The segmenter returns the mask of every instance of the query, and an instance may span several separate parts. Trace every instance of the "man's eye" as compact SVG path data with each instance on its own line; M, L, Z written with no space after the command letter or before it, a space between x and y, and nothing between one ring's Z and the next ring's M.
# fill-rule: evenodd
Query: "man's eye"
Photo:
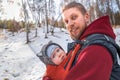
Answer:
M70 19L74 20L78 17L76 16L72 16L72 18Z
M68 24L68 20L65 20L65 24Z

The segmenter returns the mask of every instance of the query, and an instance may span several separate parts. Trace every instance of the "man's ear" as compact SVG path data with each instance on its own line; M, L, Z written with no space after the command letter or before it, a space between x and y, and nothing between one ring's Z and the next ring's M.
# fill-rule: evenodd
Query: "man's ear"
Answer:
M90 17L89 13L87 12L86 11L85 18L86 22L89 23Z

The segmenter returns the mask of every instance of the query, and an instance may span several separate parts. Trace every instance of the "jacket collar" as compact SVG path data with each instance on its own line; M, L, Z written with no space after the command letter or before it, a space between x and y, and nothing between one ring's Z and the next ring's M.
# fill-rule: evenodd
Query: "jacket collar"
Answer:
M80 36L80 40L83 39L92 34L98 34L96 33L100 34L104 34L109 36L113 38L114 39L115 39L115 35L113 31L112 27L109 20L109 16L105 16L101 17L94 21L89 25L88 26L84 32L82 36Z

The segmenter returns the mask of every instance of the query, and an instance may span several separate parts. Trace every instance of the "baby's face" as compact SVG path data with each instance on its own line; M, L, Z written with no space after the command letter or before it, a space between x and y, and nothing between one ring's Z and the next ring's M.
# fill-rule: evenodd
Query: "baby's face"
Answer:
M57 48L53 51L53 52L51 56L51 59L53 62L54 63L57 65L58 65L66 58L66 54L65 51L61 50L63 49Z

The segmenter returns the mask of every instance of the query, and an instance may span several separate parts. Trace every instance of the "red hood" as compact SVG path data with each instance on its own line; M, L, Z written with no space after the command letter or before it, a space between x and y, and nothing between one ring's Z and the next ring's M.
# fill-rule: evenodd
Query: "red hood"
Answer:
M109 17L110 16L104 16L100 18L91 23L86 29L83 34L80 38L80 39L84 39L86 36L97 33L105 34L109 36L110 36L115 39L115 35L112 28L110 24Z

